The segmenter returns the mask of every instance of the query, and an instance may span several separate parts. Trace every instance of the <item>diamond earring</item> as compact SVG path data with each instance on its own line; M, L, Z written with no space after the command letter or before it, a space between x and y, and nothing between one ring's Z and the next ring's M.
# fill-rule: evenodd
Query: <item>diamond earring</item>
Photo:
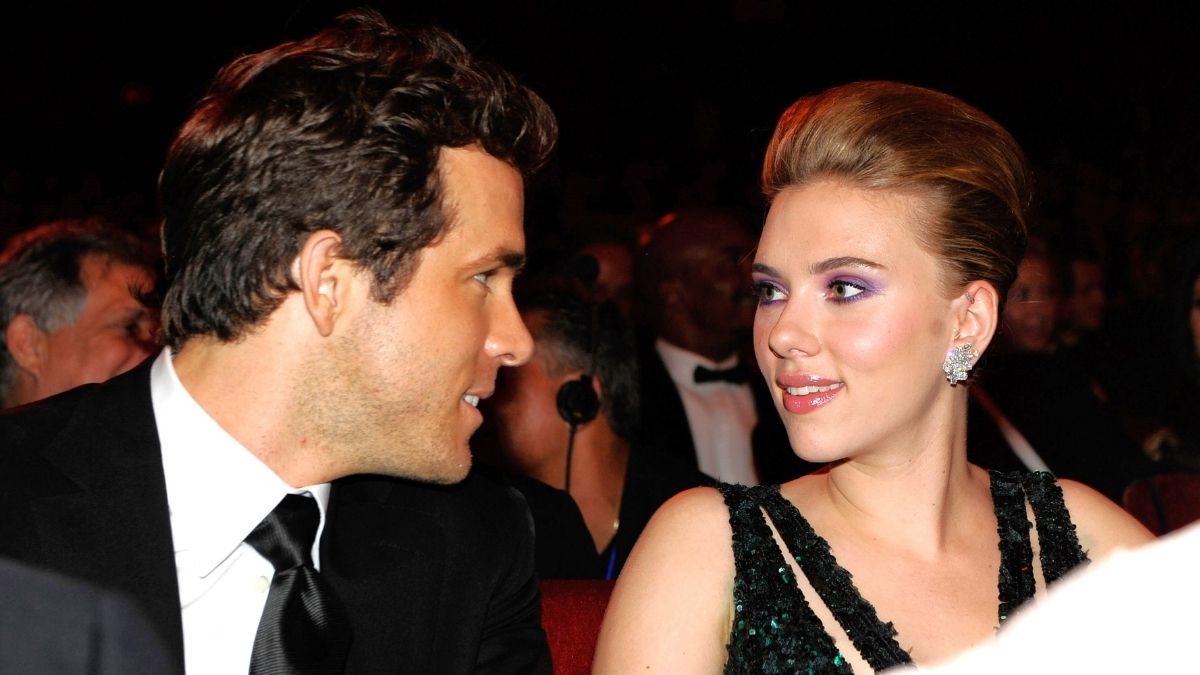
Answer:
M958 383L966 380L978 354L970 343L965 343L949 350L942 369L951 385Z

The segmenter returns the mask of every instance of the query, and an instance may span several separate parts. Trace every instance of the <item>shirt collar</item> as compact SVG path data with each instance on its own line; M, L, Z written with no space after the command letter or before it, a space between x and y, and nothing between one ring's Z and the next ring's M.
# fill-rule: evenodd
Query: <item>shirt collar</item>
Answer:
M247 535L270 513L287 493L310 494L316 499L321 514L317 542L324 527L330 489L329 483L297 488L291 487L224 429L196 402L178 379L169 350L163 350L151 368L151 396L161 447L175 553L189 561L190 573L204 578L238 548Z
M721 370L735 367L738 363L738 357L736 353L718 363L658 338L655 343L655 348L662 359L668 373L673 381L678 385L684 385L695 388L694 373L696 366L700 365L713 370Z

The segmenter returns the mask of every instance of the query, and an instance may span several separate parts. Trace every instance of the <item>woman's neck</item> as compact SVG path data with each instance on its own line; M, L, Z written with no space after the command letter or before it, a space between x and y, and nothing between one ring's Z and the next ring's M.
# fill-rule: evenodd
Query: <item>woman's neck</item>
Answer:
M615 434L607 424L594 424L580 430L577 436L572 471L571 494L581 511L597 551L601 551L607 547L619 528L620 507L630 450L629 443Z
M883 467L846 461L830 469L824 476L824 490L817 491L827 503L830 515L847 528L870 540L902 546L924 556L935 557L949 547L963 533L961 529L963 509L991 508L986 473L969 466L964 451L940 457L925 452L908 465Z
M945 408L943 416L932 413L926 416L919 427L890 436L888 446L858 453L832 465L828 470L814 476L813 488L802 491L812 503L805 506L841 527L878 541L894 541L932 555L960 532L962 507L990 509L990 493L979 489L981 480L986 488L987 473L972 468L966 457L966 401L965 396Z

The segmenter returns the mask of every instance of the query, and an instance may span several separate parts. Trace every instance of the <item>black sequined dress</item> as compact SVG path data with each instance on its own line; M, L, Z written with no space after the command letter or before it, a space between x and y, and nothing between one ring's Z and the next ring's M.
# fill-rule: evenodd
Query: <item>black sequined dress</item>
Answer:
M827 542L814 531L798 510L780 494L778 486L719 485L730 511L736 572L734 587L734 618L725 673L852 673L849 665L805 599L763 516L764 510L805 576L866 661L877 671L911 662L909 655L896 641L893 625L880 620L871 604L859 594L848 571L838 565ZM1001 557L998 620L1004 622L1013 610L1034 595L1033 555L1025 504L1027 498L1035 516L1043 577L1050 584L1072 568L1087 561L1054 478L1049 473L991 473L991 491L997 517Z

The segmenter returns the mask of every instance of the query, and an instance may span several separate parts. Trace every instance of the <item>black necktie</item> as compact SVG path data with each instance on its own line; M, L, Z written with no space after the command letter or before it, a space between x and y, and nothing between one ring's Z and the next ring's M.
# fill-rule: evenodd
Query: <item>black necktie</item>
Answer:
M350 624L344 608L313 565L311 551L320 517L315 499L289 493L245 540L276 568L254 642L250 670L251 675L294 673L342 673L351 637Z
M694 383L701 384L715 382L726 382L734 384L745 384L748 380L745 370L738 365L727 369L710 369L701 365L697 365L693 373Z

